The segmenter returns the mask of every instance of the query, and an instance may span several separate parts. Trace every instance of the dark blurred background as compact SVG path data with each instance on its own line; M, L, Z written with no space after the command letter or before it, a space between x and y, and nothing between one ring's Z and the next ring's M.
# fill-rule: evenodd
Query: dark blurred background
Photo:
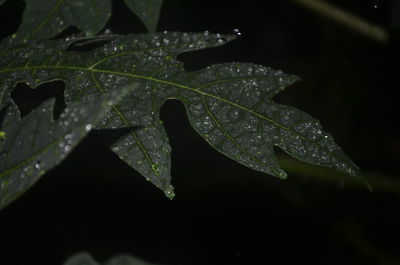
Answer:
M300 76L302 80L276 96L275 101L302 109L320 120L326 130L333 134L337 142L370 179L374 190L372 194L362 185L334 172L297 162L277 150L282 165L290 176L284 181L253 171L230 160L211 148L190 128L182 104L176 101L166 102L161 113L173 148L172 161L172 180L177 196L171 202L162 193L108 150L104 136L93 133L59 166L49 172L25 195L0 212L0 264L27 265L60 264L70 255L80 251L90 251L100 262L117 253L128 253L153 262L174 265L230 264L235 265L288 264L374 264L391 265L400 264L399 225L400 179L398 171L400 140L398 129L398 72L400 17L400 2L396 0L330 0L331 5L379 26L389 35L389 40L376 40L292 0L258 1L210 1L165 0L157 30L197 32L208 30L214 33L231 33L234 28L240 28L241 38L222 47L179 55L187 70L197 70L211 64L226 62L254 62ZM34 90L19 84L12 96L26 113L48 97L56 97L59 111L63 106L63 83L53 82ZM106 28L121 34L145 32L145 28L121 1L113 1L113 15ZM18 27L24 6L23 1L9 0L0 9L0 37L12 34Z

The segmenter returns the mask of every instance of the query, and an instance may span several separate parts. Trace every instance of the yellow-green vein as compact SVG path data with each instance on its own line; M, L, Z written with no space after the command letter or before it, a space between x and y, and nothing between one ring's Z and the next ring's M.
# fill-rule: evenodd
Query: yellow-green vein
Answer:
M33 30L32 31L29 35L24 38L24 39L28 39L30 38L40 30L50 19L57 11L61 5L64 1L65 0L58 0L55 5L50 11L47 17Z
M210 110L206 100L205 100L204 96L201 96L201 98L202 102L205 107L208 114L220 130L222 131L225 136L233 142L234 142L237 147L244 153L248 154L252 159L262 166L266 165L265 164L254 156L254 155L251 154L244 149L242 147L223 127L217 119L212 113L211 110ZM277 177L279 176L280 178L281 174L273 168L268 166L268 168L272 170L276 175Z
M147 152L140 140L134 130L133 132L132 130L131 134L135 140L139 147L142 152L150 164L153 172L158 176L159 174L154 163L153 162L150 156ZM132 126L129 122L125 116L119 109L115 104L112 109L115 111L126 127L132 127ZM94 82L100 93L104 94L105 92L102 88L98 81L93 72L91 72L91 75Z

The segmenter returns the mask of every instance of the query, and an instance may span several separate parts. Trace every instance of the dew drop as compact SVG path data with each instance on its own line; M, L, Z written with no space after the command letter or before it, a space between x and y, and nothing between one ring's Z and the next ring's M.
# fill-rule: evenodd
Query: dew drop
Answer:
M71 146L67 143L63 142L60 142L59 146L63 153L67 153L68 152L71 150Z
M234 34L238 37L240 37L242 34L239 29L235 28L236 29L233 29Z
M226 39L222 38L218 38L217 40L217 44L222 44L226 43Z
M64 152L69 152L71 149L70 145L65 145L64 148Z
M171 200L173 199L175 195L173 186L172 185L168 185L164 190L164 192L167 198L171 199Z
M41 161L37 161L34 166L35 169L38 170L41 168Z
M87 124L85 127L85 131L87 132L91 130L92 129L92 125L91 124Z

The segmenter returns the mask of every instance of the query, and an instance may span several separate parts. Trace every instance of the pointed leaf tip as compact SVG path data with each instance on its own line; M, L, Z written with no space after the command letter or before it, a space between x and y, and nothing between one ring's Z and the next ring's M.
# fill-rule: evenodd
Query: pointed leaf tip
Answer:
M169 184L164 190L164 193L167 198L171 200L175 197L174 188L173 186Z
M371 184L368 179L364 176L363 176L361 172L358 172L358 174L356 176L365 186L369 191L371 193L373 193L373 189Z
M155 33L158 22L160 12L162 5L163 0L139 0L141 1L135 0L125 0L125 2L129 9L138 16L138 17L143 23L146 27L148 31L153 32Z

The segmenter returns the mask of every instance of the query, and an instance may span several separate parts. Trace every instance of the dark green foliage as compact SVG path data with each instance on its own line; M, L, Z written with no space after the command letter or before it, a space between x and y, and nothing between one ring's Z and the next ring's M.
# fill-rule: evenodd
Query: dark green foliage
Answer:
M332 136L324 131L318 121L307 114L294 108L277 104L272 101L273 96L299 78L266 67L246 63L230 63L211 66L196 72L187 72L175 57L184 52L220 46L234 39L235 35L166 32L121 36L101 35L89 38L72 36L65 39L45 40L55 35L69 25L76 25L88 36L93 36L103 27L109 15L108 1L103 0L101 7L91 6L85 1L63 1L59 0L50 5L40 2L27 1L27 7L22 25L16 35L3 40L0 46L1 61L0 66L0 107L10 106L9 114L13 116L14 127L23 130L23 135L35 135L38 130L34 125L45 119L40 115L50 115L51 104L44 105L47 113L42 114L37 109L18 123L18 110L9 95L17 82L24 82L34 88L47 81L62 80L66 85L65 94L68 108L94 108L91 102L95 102L105 94L112 93L134 82L138 84L131 93L107 112L97 128L117 129L127 127L140 127L120 139L110 147L119 157L158 187L170 198L174 196L171 180L171 150L165 130L159 117L160 108L167 99L177 99L184 102L191 125L215 149L244 165L280 178L286 178L286 174L279 166L273 149L276 145L292 156L309 163L329 167L358 178L368 185L357 167L334 142ZM8 160L1 160L0 174L1 192L8 191L13 198L23 191L48 169L44 167L19 189L8 189L10 180L24 175L24 167L9 174L13 164L6 161L19 161L19 153L12 148L26 148L31 144L21 140L21 145L7 145L7 140L2 140L2 151ZM162 2L138 1L126 1L150 29L154 29ZM65 157L62 152L54 156L54 150L47 149L39 160L53 166ZM70 48L104 40L112 41L96 49L87 51L71 51ZM81 132L86 123L95 124L105 112L105 107L97 114L84 119L95 119L80 125L75 128ZM15 131L7 127L11 119L6 119L1 128L7 139L14 137ZM62 124L46 124L61 132L57 137L63 137L70 132L62 131ZM55 162L48 163L42 158L51 154ZM75 14L71 10L84 12L86 16ZM73 119L69 111L63 119ZM30 167L35 167L34 159L29 159ZM81 133L77 138L75 144L86 134ZM0 193L2 201L6 197Z
M157 265L155 264L146 262L131 256L123 255L118 255L108 260L108 261L102 264L107 265ZM94 260L91 256L90 254L84 253L78 253L68 259L64 264L65 265L99 265L99 263Z

